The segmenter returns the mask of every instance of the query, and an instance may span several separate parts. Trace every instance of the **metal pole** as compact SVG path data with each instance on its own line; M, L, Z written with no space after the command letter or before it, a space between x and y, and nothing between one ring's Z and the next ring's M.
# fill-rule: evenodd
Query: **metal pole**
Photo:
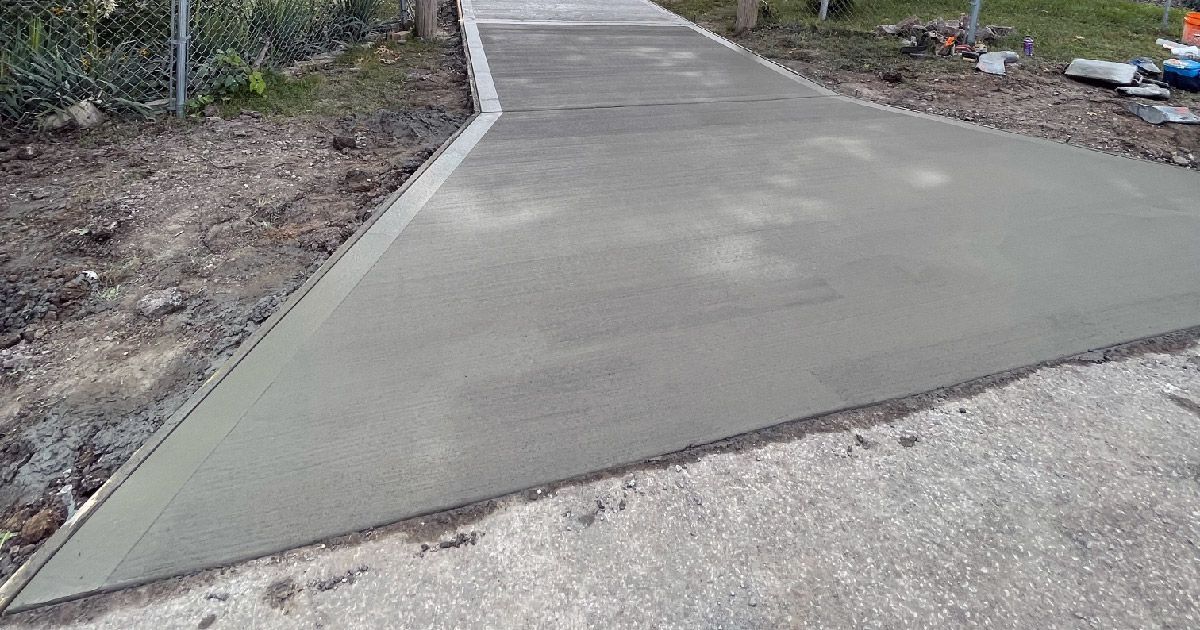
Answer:
M181 118L186 115L188 54L188 44L190 36L190 0L177 0L178 6L176 31L175 88L175 115Z
M976 35L979 15L981 8L982 0L972 0L972 8L968 27L967 40L967 44L974 45L976 41Z
M1165 2L1164 13L1162 23L1162 29L1165 31L1169 29L1169 20L1172 0L1166 0Z

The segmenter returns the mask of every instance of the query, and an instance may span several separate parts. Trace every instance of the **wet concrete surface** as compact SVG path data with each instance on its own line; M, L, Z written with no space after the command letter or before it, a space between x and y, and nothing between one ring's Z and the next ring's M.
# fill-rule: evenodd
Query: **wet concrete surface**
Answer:
M552 37L508 38L492 66L501 103L525 102L558 109L485 115L468 132L477 143L461 149L436 184L422 184L347 254L78 531L18 597L20 607L220 565L630 462L790 420L902 396L1195 324L1200 307L1200 215L1194 200L1200 181L1191 173L826 97L726 101L728 86L755 85L760 94L804 93L804 86L682 26L668 46L695 48L671 61L596 63L596 74L643 73L673 86L699 67L738 75L714 84L714 101L596 108L629 91L621 80L598 80L588 102L577 76L548 77L546 89L518 80L529 59L555 55ZM620 28L613 55L666 45L642 26L643 44ZM547 26L480 25L483 36L528 27L535 36Z

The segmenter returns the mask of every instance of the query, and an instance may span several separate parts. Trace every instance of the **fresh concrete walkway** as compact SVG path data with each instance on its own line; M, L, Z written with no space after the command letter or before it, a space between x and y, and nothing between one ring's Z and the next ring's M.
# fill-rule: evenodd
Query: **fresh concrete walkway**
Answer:
M640 0L477 0L466 12L483 99L505 109L479 116L459 140L201 400L40 569L14 602L18 608L217 565L623 463L796 418L884 399L1200 323L1200 178L1188 172L879 108L829 95L696 31Z

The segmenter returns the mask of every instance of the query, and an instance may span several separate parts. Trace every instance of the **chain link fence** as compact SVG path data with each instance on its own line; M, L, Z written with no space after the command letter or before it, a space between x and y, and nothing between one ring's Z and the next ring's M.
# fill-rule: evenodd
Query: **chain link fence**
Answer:
M384 22L400 22L411 10L412 2L404 0L0 0L0 125L26 130L44 125L56 115L80 103L89 103L109 115L147 115L164 111L183 112L189 101L220 88L233 72L276 69L317 54L339 50L363 39Z
M144 110L146 103L169 97L172 78L172 0L0 0L0 123L27 128L42 117L87 100L106 111L123 112Z

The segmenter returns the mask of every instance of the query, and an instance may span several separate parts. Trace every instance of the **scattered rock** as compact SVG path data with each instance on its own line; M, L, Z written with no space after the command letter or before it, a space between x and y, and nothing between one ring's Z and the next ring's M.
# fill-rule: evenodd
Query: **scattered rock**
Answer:
M20 531L21 540L27 544L37 543L48 537L56 531L61 521L57 510L53 507L46 507L40 511L24 523Z
M854 436L856 442L860 447L864 449L868 449L873 446L873 442L864 436L858 433L855 433Z
M328 578L313 581L309 584L318 591L324 592L336 589L343 585L354 583L359 575L368 571L367 565L361 565L342 574Z
M360 148L359 140L356 136L342 135L337 135L332 139L332 144L335 149L342 150L355 149Z
M438 542L438 548L442 549L453 548L458 548L467 545L475 545L484 534L472 530L469 534L460 532L450 539Z
M1172 156L1172 162L1177 165L1184 166L1190 166L1193 160L1189 156L1177 153Z
M289 577L279 579L268 586L263 596L263 600L272 608L279 610L284 608L287 604L300 590L294 580Z
M81 129L89 129L100 126L105 120L104 114L90 101L84 100L73 105L62 112L48 116L43 121L44 128L52 131L64 128L72 124Z
M200 630L205 630L210 627L215 623L216 619L216 614L210 613L204 617L200 621L197 626Z
M143 316L150 319L157 319L181 309L185 301L185 295L176 287L151 292L142 297L137 303L137 310Z
M907 448L912 448L916 443L920 441L920 437L913 435L903 435L898 438L898 440L902 447Z
M224 592L213 592L208 594L204 597L208 600L219 601L223 602L229 600L229 594Z
M357 168L353 168L348 170L345 176L345 180L348 185L347 189L353 192L366 192L376 187L377 183L372 180L371 173L363 169Z
M35 159L41 155L41 151L39 148L32 145L26 145L19 148L16 153L16 157L21 160L31 160Z
M270 295L264 297L259 300L249 314L248 319L255 324L260 324L270 317L278 308L284 299L275 295Z

